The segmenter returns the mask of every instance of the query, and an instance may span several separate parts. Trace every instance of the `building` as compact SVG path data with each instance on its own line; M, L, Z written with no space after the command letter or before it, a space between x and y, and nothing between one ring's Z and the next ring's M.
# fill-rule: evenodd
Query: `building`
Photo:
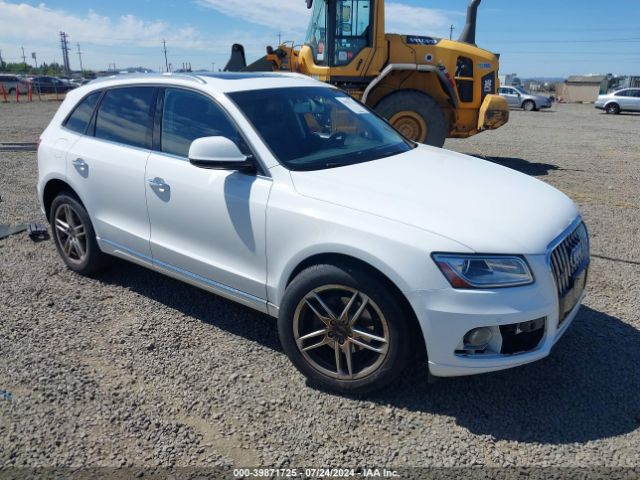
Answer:
M512 86L516 87L522 85L520 78L518 78L517 74L513 74L499 75L500 85L505 86Z
M572 75L565 82L557 85L556 90L557 96L559 100L570 103L593 103L601 93L607 93L608 85L608 77L605 75Z

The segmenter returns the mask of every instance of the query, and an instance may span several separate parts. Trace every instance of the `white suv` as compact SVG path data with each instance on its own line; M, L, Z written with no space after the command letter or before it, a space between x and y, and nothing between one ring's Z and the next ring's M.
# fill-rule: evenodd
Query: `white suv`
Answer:
M416 352L426 350L430 372L436 376L454 376L494 371L545 358L576 315L584 295L589 256L588 234L574 204L562 193L540 181L483 160L407 141L369 109L335 88L298 75L263 74L159 75L105 79L71 91L40 140L38 197L53 228L56 247L68 267L81 274L91 274L117 256L190 283L278 318L278 328L283 348L298 369L317 384L342 391L364 391L383 386L401 374Z

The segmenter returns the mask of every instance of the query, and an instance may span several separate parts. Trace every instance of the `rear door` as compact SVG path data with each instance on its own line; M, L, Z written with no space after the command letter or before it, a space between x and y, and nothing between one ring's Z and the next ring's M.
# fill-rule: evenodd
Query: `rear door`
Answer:
M161 135L148 163L146 178L147 202L151 224L151 247L155 266L166 273L207 286L218 293L229 296L254 307L265 304L266 293L265 220L267 202L272 183L271 179L260 175L242 173L235 171L202 169L192 165L187 158L190 144L195 139L207 136L225 136L235 142L244 153L251 153L234 125L219 105L209 97L194 91L176 88L166 88L160 102L157 127Z
M72 147L67 157L67 170L69 179L77 190L89 213L101 246L106 251L126 256L132 260L147 263L152 262L149 244L150 230L145 194L145 167L150 153L153 113L157 91L155 87L133 86L106 90L101 100L93 120L86 133Z

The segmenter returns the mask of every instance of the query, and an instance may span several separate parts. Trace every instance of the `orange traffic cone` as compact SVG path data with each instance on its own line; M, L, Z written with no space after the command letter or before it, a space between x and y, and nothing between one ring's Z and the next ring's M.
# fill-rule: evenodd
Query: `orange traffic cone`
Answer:
M3 97L3 103L7 103L8 101L7 97L7 93L5 89L3 84L0 83L0 87Z

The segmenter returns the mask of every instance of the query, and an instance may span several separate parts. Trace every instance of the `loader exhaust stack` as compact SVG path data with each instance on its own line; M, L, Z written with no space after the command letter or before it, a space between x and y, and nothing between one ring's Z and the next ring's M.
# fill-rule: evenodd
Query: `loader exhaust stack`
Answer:
M480 4L482 0L471 0L471 1L468 7L465 27L464 28L459 38L459 41L470 44L475 46L476 27L477 19L477 11Z

